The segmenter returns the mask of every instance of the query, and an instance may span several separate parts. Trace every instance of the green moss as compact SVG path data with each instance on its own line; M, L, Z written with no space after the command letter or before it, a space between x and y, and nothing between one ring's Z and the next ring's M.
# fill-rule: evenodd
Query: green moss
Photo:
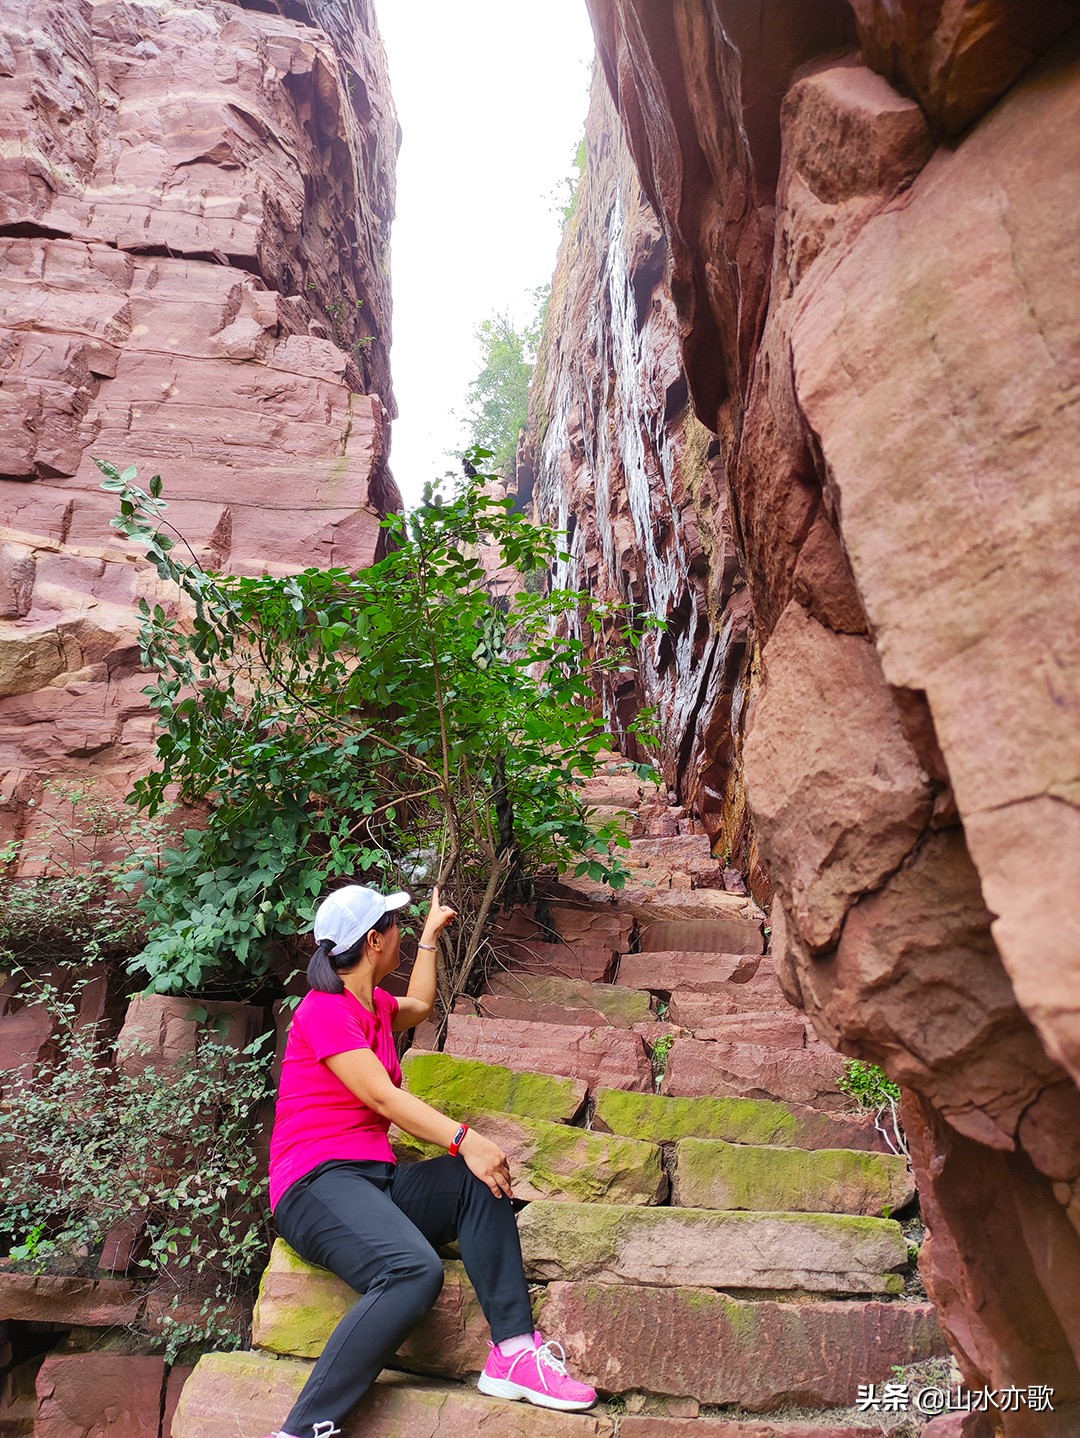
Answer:
M511 1156L512 1171L519 1191L529 1186L525 1196L567 1199L577 1202L604 1202L639 1206L655 1203L667 1192L659 1146L638 1140L482 1109L455 1107L452 1115L499 1142ZM394 1139L394 1152L405 1163L436 1156L445 1150L400 1133Z
M912 1194L905 1161L897 1156L838 1149L805 1150L775 1146L734 1145L721 1141L686 1138L677 1144L678 1201L689 1206L722 1209L747 1209L859 1214L876 1214L902 1205Z
M786 1105L776 1102L735 1098L684 1098L600 1089L597 1096L596 1123L615 1133L630 1135L655 1142L672 1142L689 1137L726 1140L737 1143L791 1146L800 1142L803 1121Z
M581 1110L585 1100L584 1084L571 1079L516 1072L508 1068L436 1053L408 1053L402 1063L405 1085L410 1092L441 1108L458 1110L471 1109L495 1110L554 1122L569 1123Z

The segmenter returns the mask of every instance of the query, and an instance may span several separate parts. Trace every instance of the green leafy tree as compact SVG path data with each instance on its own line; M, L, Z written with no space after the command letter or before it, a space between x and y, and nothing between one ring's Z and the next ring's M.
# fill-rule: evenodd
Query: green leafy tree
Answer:
M476 333L482 352L481 369L467 391L468 410L467 417L474 443L491 451L493 468L504 474L512 468L520 433L528 421L530 386L535 363L547 291L536 291L539 314L519 331L505 314L494 316L481 324Z
M282 578L209 574L166 533L160 477L141 490L134 472L100 464L121 505L116 527L146 547L148 558L184 598L184 618L143 603L142 660L156 676L146 691L159 720L158 768L136 781L131 801L151 817L174 795L204 808L205 818L154 864L134 865L127 881L143 885L141 904L152 937L135 962L154 991L181 992L216 982L250 983L266 972L275 953L309 927L316 898L337 878L410 886L438 881L461 917L444 943L439 995L444 1013L488 952L486 928L510 888L530 866L552 864L619 885L626 871L609 857L609 844L625 843L612 824L594 831L576 784L608 741L589 710L582 641L565 636L567 615L638 642L620 612L573 591L492 598L477 553L486 544L524 575L549 565L559 550L557 533L531 524L483 491L491 476L478 473L453 496L429 490L417 511L385 521L393 547L381 563L362 571L312 569ZM469 461L477 471L491 455L474 448Z

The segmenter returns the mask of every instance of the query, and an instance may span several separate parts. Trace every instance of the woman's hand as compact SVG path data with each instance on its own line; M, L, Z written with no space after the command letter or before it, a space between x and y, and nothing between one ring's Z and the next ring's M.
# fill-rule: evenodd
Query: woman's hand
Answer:
M450 924L457 915L455 909L441 903L438 887L433 887L429 911L424 926L424 934L427 938L434 939Z
M501 1198L504 1194L509 1198L513 1198L509 1165L507 1156L497 1145L470 1128L461 1143L459 1153L473 1174L489 1186L496 1198Z

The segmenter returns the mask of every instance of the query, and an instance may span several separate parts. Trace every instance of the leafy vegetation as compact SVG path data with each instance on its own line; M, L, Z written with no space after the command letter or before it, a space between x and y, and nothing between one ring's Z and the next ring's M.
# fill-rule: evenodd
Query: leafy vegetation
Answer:
M492 597L480 557L527 574L549 565L558 551L558 534L531 524L483 492L490 476L478 472L455 496L429 491L417 511L385 521L394 548L378 565L362 571L313 569L283 578L209 574L166 533L161 479L139 489L133 467L122 474L104 462L105 486L119 497L118 529L138 543L185 603L185 618L142 603L142 660L156 676L146 692L159 720L158 768L135 783L131 802L152 817L175 795L201 808L202 822L129 877L142 883L140 906L151 937L134 963L152 991L184 993L216 982L250 986L310 923L316 900L337 879L407 887L438 881L461 917L444 941L439 992L444 1013L486 952L485 929L500 904L531 867L553 864L619 886L626 871L607 852L626 841L613 823L594 832L574 781L592 771L593 757L608 741L587 707L582 641L565 636L567 620L621 634L627 651L640 640L621 612L574 591ZM470 462L477 471L492 455L474 448Z
M898 1105L901 1095L900 1087L889 1078L881 1067L861 1060L846 1060L844 1073L837 1083L838 1090L851 1096L862 1109L875 1113L875 1125L882 1134L891 1151L908 1157L908 1148L899 1119Z
M530 387L543 323L548 291L544 288L534 293L537 310L534 318L520 329L516 329L506 314L492 316L479 326L476 335L481 347L481 368L467 390L468 411L466 417L474 444L491 451L491 467L504 475L513 469L519 436L528 421Z
M144 921L135 903L116 887L117 868L129 863L143 870L153 866L161 838L156 828L88 781L51 781L45 784L41 804L31 800L29 806L43 815L30 844L16 842L0 853L0 864L21 860L32 871L24 876L6 878L0 889L0 963L9 970L18 963L85 962L130 955L145 943Z
M93 1026L79 1023L75 1001L47 983L38 983L22 996L46 1007L55 1024L55 1057L39 1061L31 1081L7 1084L0 1112L0 1143L6 1156L0 1224L8 1256L38 1271L82 1265L91 1271L107 1234L120 1223L137 1225L134 1264L155 1290L165 1317L163 1344L170 1359L191 1341L222 1347L242 1347L245 1336L237 1322L238 1311L248 1306L268 1249L263 1162L253 1145L255 1107L269 1092L268 1034L239 1053L206 1035L189 1057L158 1070L129 1045L118 1063L115 1043L104 1042Z

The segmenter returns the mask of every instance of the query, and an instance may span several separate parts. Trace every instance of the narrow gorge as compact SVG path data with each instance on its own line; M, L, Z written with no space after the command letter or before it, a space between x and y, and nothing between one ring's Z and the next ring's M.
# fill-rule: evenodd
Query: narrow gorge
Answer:
M405 1082L496 1132L520 1175L522 1239L538 1322L562 1334L603 1401L591 1415L554 1415L475 1394L486 1328L455 1260L438 1303L350 1431L419 1438L486 1427L523 1438L1072 1438L1080 1429L1080 931L1071 894L1080 869L1080 242L1080 6L1069 0L585 0L598 44L581 175L566 222L514 473L499 492L567 540L546 581L625 608L640 642L617 670L615 628L581 627L594 708L615 743L582 791L596 814L626 829L626 889L552 874L497 925L498 970L454 1003L443 1030L415 1031ZM380 520L403 503L392 473L390 243L398 128L373 0L0 0L1 477L6 499L0 563L0 815L8 884L33 878L74 784L119 800L153 762L155 735L140 659L138 601L177 605L117 534L95 459L164 475L173 520L205 568L252 575L371 566L387 552ZM139 1229L117 1222L95 1267L40 1274L0 1260L0 1432L44 1438L259 1438L286 1410L350 1294L277 1241L259 1291L251 1347L166 1363L146 1335L163 1324L134 1272ZM133 996L102 956L83 966L73 1022L120 1037L119 1074L140 1042L163 1073L195 1053L208 1023L238 1049L289 1022L272 993ZM58 1053L57 1023L21 996L13 968L0 990L3 1103ZM899 1087L911 1172L842 1088L847 1059L878 1064ZM855 1405L908 1373L1015 1400L939 1416ZM659 789L634 769L656 752ZM401 1161L427 1155L403 1134Z

